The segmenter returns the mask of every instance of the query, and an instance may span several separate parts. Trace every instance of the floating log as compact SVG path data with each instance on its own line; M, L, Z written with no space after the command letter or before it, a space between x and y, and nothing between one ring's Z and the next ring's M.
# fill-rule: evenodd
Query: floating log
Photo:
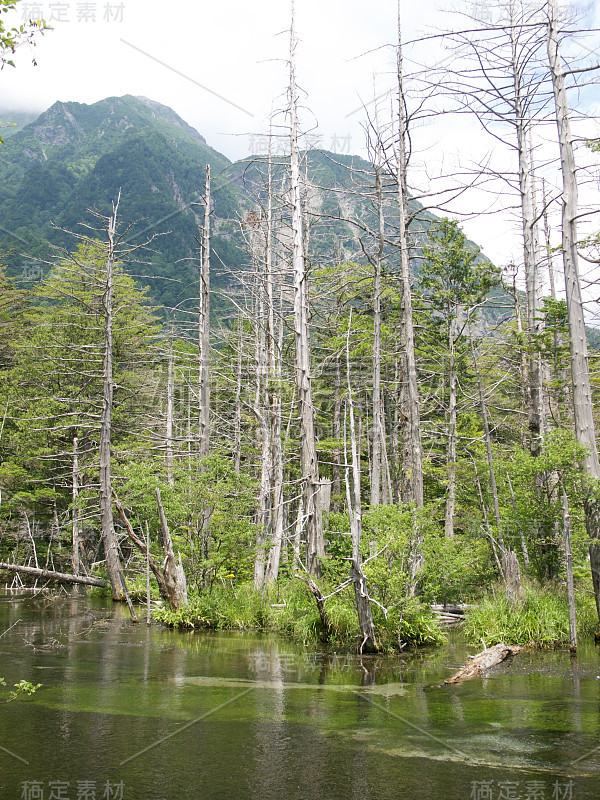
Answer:
M22 566L0 562L0 571L9 571L22 573L48 580L53 580L62 583L79 584L102 587L110 587L110 584L105 580L83 576L77 576L44 569Z
M454 684L477 677L504 661L507 658L516 654L523 650L523 647L499 643L499 644L485 650L472 657L471 661L468 663L450 678L443 683L445 684Z

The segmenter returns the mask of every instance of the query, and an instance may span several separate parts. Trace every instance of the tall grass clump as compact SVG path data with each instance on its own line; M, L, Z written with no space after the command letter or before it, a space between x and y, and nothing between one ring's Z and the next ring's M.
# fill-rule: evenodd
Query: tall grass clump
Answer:
M474 643L484 641L487 647L498 643L525 645L535 647L557 647L569 644L569 626L568 607L565 589L555 585L544 587L529 585L525 588L522 603L508 601L501 586L485 595L475 609L468 614L463 630L467 638ZM576 610L579 636L593 635L595 627L595 608L592 598L579 594L576 599Z
M171 627L186 629L240 630L261 630L282 634L305 643L323 642L325 634L314 598L305 584L300 581L291 581L278 588L271 588L263 594L255 591L251 582L232 586L214 586L211 590L191 597L188 606L177 611L171 611L160 604L155 606L154 618ZM329 644L355 649L359 647L361 639L354 599L354 593L351 588L326 600L326 608L332 630L329 637ZM411 601L403 614L402 638L408 645L440 644L445 638L430 611L419 605L417 601ZM400 609L392 609L386 619L380 609L373 608L378 639L385 650L397 649L398 628ZM322 590L327 594L325 585Z

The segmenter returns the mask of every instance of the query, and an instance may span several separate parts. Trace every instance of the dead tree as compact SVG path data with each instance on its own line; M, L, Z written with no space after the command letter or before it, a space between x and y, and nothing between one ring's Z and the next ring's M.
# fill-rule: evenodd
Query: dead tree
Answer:
M347 383L348 393L348 412L350 428L351 450L351 470L352 478L350 482L348 459L346 453L346 490L352 542L352 564L350 577L354 584L355 600L362 639L360 648L361 652L377 652L379 648L376 637L366 579L362 567L360 548L362 524L361 482L357 436L355 428L354 406L350 370L350 353L349 346L352 318L352 313L350 313L346 343Z
M396 147L398 206L398 241L401 269L400 274L402 294L402 316L401 327L404 370L401 397L403 426L402 445L402 498L404 502L413 502L417 508L423 507L423 479L420 406L415 348L410 261L407 174L408 155L407 150L407 123L405 107L401 18L401 1L397 2L397 80L398 88L397 117L398 125ZM422 546L417 542L411 568L413 579L420 570L422 562Z
M199 308L198 331L199 362L198 383L199 407L199 454L200 458L208 457L210 442L210 249L211 245L210 230L211 198L211 178L210 165L206 165L206 176L204 202L204 222L202 230L201 247L201 259L199 289Z
M562 249L570 340L570 351L573 406L576 438L586 449L584 469L592 483L600 479L600 468L594 423L586 330L579 272L577 246L578 190L576 168L565 82L566 72L561 63L558 40L558 17L556 0L547 0L547 49L554 97L563 186L562 229ZM592 541L589 552L597 613L600 621L600 505L593 492L589 491L584 504L587 533Z
M119 194L111 215L103 220L107 238L105 269L105 284L103 300L104 347L103 370L103 399L101 419L99 455L100 465L99 481L100 485L100 503L101 533L107 568L114 600L123 600L125 596L122 581L122 572L118 545L114 527L112 500L111 447L113 396L113 270L115 259L117 217L120 198Z
M321 511L317 496L320 484L318 460L316 446L315 421L312 386L309 305L309 294L300 185L299 151L298 142L298 105L295 60L296 41L295 34L294 7L292 2L292 16L290 34L290 184L292 231L292 262L294 286L294 330L296 361L296 381L298 396L300 431L300 467L301 471L304 526L307 532L307 566L312 575L320 575L319 559L324 556L324 544Z

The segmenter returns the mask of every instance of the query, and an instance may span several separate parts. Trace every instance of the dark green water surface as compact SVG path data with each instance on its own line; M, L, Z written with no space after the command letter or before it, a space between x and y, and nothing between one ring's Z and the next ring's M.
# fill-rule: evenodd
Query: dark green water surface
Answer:
M399 656L361 657L322 651L269 635L170 631L157 625L132 625L124 608L95 598L0 595L0 633L19 620L0 640L0 673L10 686L22 678L44 686L35 694L0 706L0 800L246 800L383 800L391 797L424 800L600 800L600 656L592 644L582 646L576 660L563 651L523 653L483 678L452 687L438 685L478 649L466 646L457 635L443 648Z

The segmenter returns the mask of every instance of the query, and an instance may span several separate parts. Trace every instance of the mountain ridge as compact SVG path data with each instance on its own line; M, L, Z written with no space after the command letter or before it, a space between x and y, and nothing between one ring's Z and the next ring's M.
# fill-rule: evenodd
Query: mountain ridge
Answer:
M198 228L204 214L203 201L206 164L211 165L213 279L217 288L224 288L249 264L244 245L244 221L255 212L264 194L265 161L252 156L233 162L209 146L203 136L168 107L142 96L108 97L91 105L59 100L0 146L0 248L9 275L25 282L39 278L45 268L30 272L31 257L44 265L52 256L52 245L72 250L76 242L64 230L75 231L80 223L89 222L88 208L106 212L121 190L121 220L124 227L132 226L140 238L143 232L161 233L147 255L144 280L157 304L174 307L195 294L198 277ZM304 154L307 168L306 193L310 219L319 220L315 235L310 235L311 261L326 263L337 250L342 260L362 260L364 256L358 228L344 220L349 216L375 229L377 225L368 178L371 165L359 156L311 150ZM419 212L412 226L417 238L436 218L411 199L411 210ZM273 161L274 185L284 185L286 157L277 156ZM391 194L385 213L391 227L395 224L396 201ZM398 254L391 246L386 254L391 269ZM286 218L285 190L279 214Z

